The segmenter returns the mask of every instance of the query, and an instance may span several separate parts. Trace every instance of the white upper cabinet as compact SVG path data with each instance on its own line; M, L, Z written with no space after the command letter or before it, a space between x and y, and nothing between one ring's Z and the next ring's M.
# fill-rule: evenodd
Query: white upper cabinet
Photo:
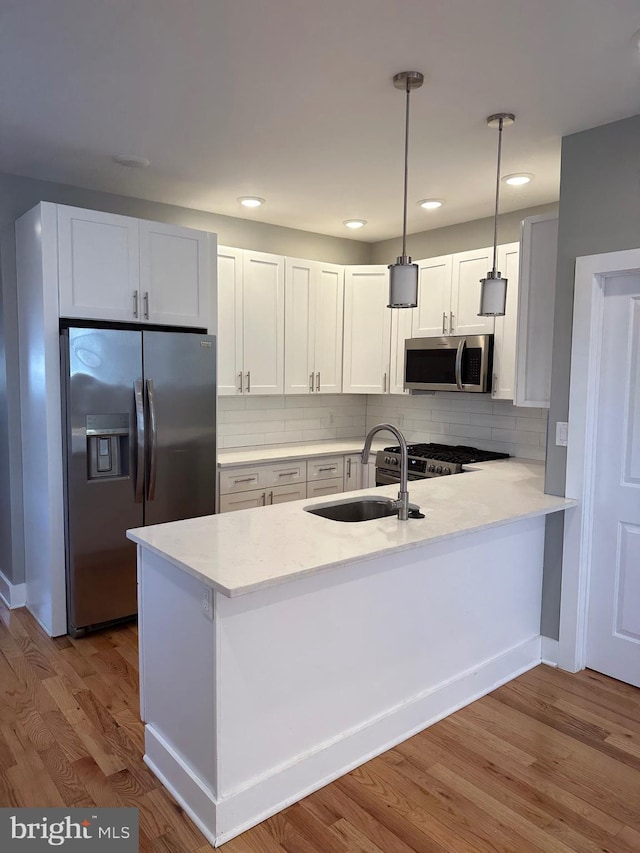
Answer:
M137 219L67 206L57 206L59 261L59 301L60 317L135 322L140 320L142 309L139 282L139 231Z
M142 299L142 319L152 323L167 325L207 328L209 324L209 304L210 288L207 284L211 281L209 242L211 235L197 230L141 220L139 224L140 256L140 288Z
M218 355L217 359L218 371L218 394L223 395L239 394L243 385L242 336L242 276L243 250L218 246Z
M413 319L413 328L412 333L414 337L431 337L449 335L451 304L451 293L453 269L452 255L447 255L417 262L419 269L419 279L418 308L412 309Z
M344 276L342 267L318 262L287 258L285 269L285 394L339 393L342 387L343 309Z
M218 391L219 395L250 394L283 394L284 343L284 258L275 255L218 247Z
M209 324L209 303L212 280L210 265L211 244L216 244L214 235L177 226L160 224L123 216L65 206L57 206L59 259L59 308L61 317L110 321L153 323L175 326L207 328Z
M388 392L390 367L391 311L388 307L388 268L382 265L351 266L345 269L343 393L360 393L375 394Z
M492 266L492 248L488 248L453 254L452 260L453 265L450 316L449 321L449 335L465 335L488 334L494 332L494 318L478 316L480 301L480 279L484 278Z
M541 215L524 219L522 228L517 343L515 396L514 403L519 406L548 408L550 403L551 365L555 303L558 220L557 215Z
M498 270L508 279L506 310L505 315L495 318L492 391L492 399L514 400L515 388L516 348L519 284L519 267L520 243L502 245L498 247Z

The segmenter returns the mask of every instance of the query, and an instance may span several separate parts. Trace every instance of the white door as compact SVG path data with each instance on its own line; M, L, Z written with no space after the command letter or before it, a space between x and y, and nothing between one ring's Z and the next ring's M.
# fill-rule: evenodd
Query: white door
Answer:
M480 304L480 279L484 278L493 265L492 248L453 254L452 288L449 333L455 335L470 335L494 333L494 317L478 317L478 312Z
M342 392L343 321L344 285L344 272L342 267L326 264L316 264L317 274L315 290L315 323L314 346L315 392L334 394Z
M314 282L316 270L314 262L287 258L285 265L285 320L284 393L289 394L311 394L315 388L314 361L314 335L315 325Z
M343 393L387 394L389 379L390 332L391 326L391 311L388 307L388 270L385 265L352 266L345 270L344 338L343 373Z
M173 326L196 327L207 329L209 324L209 301L212 288L209 251L210 241L216 242L213 236L201 231L178 226L140 220L140 287L142 299L142 319L154 323Z
M139 232L138 219L61 205L57 207L59 259L59 299L60 317L135 322L142 319L142 307L139 284Z
M284 390L284 258L276 255L245 251L243 258L243 335L244 391L253 395L264 394L283 394Z
M607 280L604 301L604 318L596 436L596 459L594 475L592 552L587 631L587 666L640 688L640 276L622 276Z
M218 340L218 395L234 395L241 394L244 387L244 377L242 359L242 274L243 250L219 246L218 251Z
M508 279L505 316L495 317L492 394L492 399L513 400L515 392L516 356L516 341L518 320L519 268L519 243L504 244L498 247L498 266L503 276Z
M451 290L452 284L452 255L447 255L426 260L418 261L419 275L418 306L411 311L413 318L413 326L412 333L414 337L428 337L449 335Z

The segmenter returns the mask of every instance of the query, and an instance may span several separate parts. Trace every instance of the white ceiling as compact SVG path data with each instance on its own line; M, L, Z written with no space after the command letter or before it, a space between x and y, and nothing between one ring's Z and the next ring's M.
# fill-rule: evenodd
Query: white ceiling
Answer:
M636 0L270 0L0 0L0 170L334 235L374 241L398 235L401 231L404 97L390 82L394 72L416 69L425 73L425 85L411 94L409 233L492 215L497 134L486 127L486 116L497 111L514 111L517 124L504 132L503 173L524 170L537 176L527 188L503 188L501 210L508 211L557 200L559 192L560 142L563 135L640 113L640 52L632 37L640 28L640 3ZM145 155L153 164L146 170L123 169L110 160L117 153ZM235 199L248 194L263 196L268 204L248 213ZM447 200L439 212L426 213L416 205L418 199L436 196ZM369 225L354 235L341 224L350 217L367 218Z

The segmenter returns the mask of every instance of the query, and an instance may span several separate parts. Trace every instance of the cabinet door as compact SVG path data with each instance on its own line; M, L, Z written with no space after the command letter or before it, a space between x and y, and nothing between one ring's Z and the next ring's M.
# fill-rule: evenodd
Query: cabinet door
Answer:
M142 319L154 323L173 326L196 327L207 329L209 324L209 300L212 287L211 273L210 242L215 243L215 237L204 232L177 226L141 220L139 224L140 232L140 288L142 300Z
M342 392L343 323L344 285L344 272L342 267L326 264L317 264L317 276L315 286L315 331L314 342L315 392L333 394Z
M284 387L284 258L275 255L244 251L243 256L243 347L244 385L245 393L256 394L283 394Z
M220 495L220 513L258 507L265 506L266 502L267 494L265 490L254 490L236 494Z
M309 482L307 485L307 498L319 497L325 495L340 494L343 490L343 478L339 477L315 482Z
M314 481L333 478L343 478L344 461L342 456L338 457L327 457L315 459L309 459L307 462L307 483Z
M315 321L315 289L316 267L315 262L287 258L285 265L285 319L284 392L288 394L311 394L315 388L314 343Z
M492 248L453 254L453 268L449 333L455 335L468 335L494 333L494 317L478 317L480 301L480 279L484 278L492 266Z
M452 282L452 255L447 255L426 260L418 261L419 273L418 307L412 310L413 324L412 333L414 337L424 337L440 336L449 334L451 292Z
M412 337L413 309L392 309L392 316L391 340L390 349L390 371L389 394L409 394L404 388L404 368L405 340Z
M135 322L141 319L142 306L139 296L139 235L137 219L66 206L57 206L59 261L59 309L61 317Z
M277 504L304 499L307 497L306 490L306 483L296 485L282 486L274 487L267 492L267 504Z
M355 491L363 488L363 466L361 460L361 456L357 454L345 456L344 461L344 491Z
M558 224L558 215L541 215L524 219L522 231L518 313L515 404L519 406L542 407L548 408L550 403L551 363L555 301Z
M345 270L344 342L343 365L343 393L387 393L389 381L389 368L391 311L388 307L388 270L386 266L373 265L369 266L354 266Z
M498 246L498 268L508 280L505 316L495 317L495 328L493 366L492 399L514 400L515 390L516 343L518 308L519 243Z
M234 395L241 394L244 387L244 377L242 359L242 281L243 255L242 250L218 246L218 340L218 385L217 390L219 395Z

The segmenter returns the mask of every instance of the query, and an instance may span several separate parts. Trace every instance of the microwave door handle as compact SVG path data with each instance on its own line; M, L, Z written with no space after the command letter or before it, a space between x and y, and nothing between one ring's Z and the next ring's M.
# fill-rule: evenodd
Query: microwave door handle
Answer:
M455 362L455 376L457 388L461 391L463 390L462 379L462 362L463 352L467 342L462 338L458 344Z

